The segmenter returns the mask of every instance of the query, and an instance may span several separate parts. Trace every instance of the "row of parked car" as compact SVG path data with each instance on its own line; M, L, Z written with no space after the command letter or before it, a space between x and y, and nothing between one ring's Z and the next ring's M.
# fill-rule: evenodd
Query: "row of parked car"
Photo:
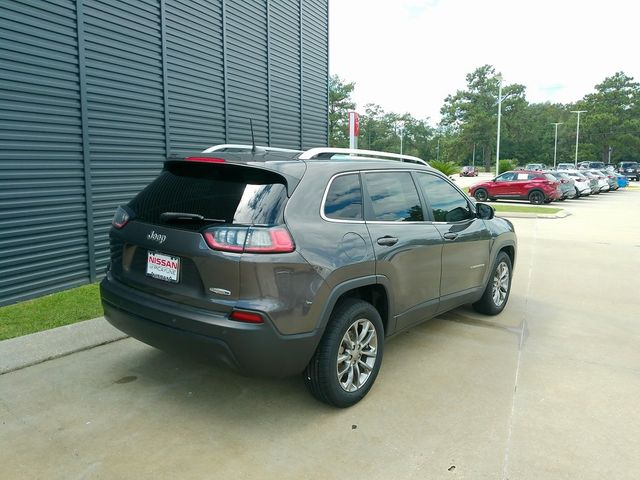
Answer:
M592 195L613 191L626 187L629 183L629 178L611 168L595 169L587 165L577 170L573 164L559 164L556 170L546 170L533 168L540 164L529 164L522 170L508 171L489 181L479 183L470 187L469 194L481 202L489 200L506 199L528 200L531 204L540 204Z

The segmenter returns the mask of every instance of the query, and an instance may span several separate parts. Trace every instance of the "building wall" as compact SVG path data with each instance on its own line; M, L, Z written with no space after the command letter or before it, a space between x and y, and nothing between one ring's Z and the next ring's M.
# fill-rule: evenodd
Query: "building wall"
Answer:
M62 0L1 0L0 5L0 306L96 280L103 276L108 260L108 234L112 213L155 177L167 155L223 143L250 143L249 117L253 120L257 143L290 148L307 148L328 144L328 0Z

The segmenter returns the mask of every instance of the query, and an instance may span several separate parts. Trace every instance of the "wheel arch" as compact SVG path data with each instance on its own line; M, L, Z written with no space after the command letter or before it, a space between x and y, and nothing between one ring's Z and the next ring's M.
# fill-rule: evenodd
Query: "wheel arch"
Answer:
M355 279L352 279L338 285L331 291L319 320L318 329L324 332L332 313L341 301L348 298L353 298L363 300L371 304L377 310L381 317L385 332L385 336L392 332L393 326L393 301L389 282L386 277L378 275L374 275Z

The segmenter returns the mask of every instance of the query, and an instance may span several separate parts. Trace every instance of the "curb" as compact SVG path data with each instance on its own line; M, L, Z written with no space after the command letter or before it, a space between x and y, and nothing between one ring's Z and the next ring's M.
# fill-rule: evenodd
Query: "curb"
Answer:
M80 322L48 330L6 340L0 342L0 375L18 370L64 356L127 338L127 335L111 326L103 317Z
M554 214L526 213L528 212L500 212L496 211L495 215L500 217L515 218L532 218L549 219L553 219L566 218L572 214L565 210L561 210L561 211Z

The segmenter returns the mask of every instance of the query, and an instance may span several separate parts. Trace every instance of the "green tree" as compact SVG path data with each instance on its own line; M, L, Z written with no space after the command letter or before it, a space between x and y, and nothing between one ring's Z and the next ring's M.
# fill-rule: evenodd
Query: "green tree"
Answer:
M588 111L581 116L580 133L580 147L581 157L599 158L603 162L608 162L610 148L612 162L628 159L640 160L640 84L631 77L621 72L617 72L613 76L605 78L603 82L595 86L595 92L587 95L574 106L578 109Z
M355 87L355 82L345 82L336 75L332 75L329 80L329 146L334 147L349 147L348 124L348 112L355 109L355 104L351 97Z
M495 147L497 124L497 103L499 87L499 78L493 66L485 64L466 76L467 86L466 90L458 90L455 94L447 96L441 109L442 118L441 126L447 128L451 142L448 153L458 161L468 158L474 145L485 152L485 167L490 168L492 153ZM516 113L527 105L525 97L525 86L517 84L503 85L502 92L502 102L503 126L502 133L506 133L512 125Z
M429 142L433 135L433 129L426 120L417 119L407 113L401 115L394 113L385 112L381 106L376 104L366 104L364 111L360 116L359 148L399 153L400 149L400 135L402 135L403 153L426 159L430 159L430 151Z

